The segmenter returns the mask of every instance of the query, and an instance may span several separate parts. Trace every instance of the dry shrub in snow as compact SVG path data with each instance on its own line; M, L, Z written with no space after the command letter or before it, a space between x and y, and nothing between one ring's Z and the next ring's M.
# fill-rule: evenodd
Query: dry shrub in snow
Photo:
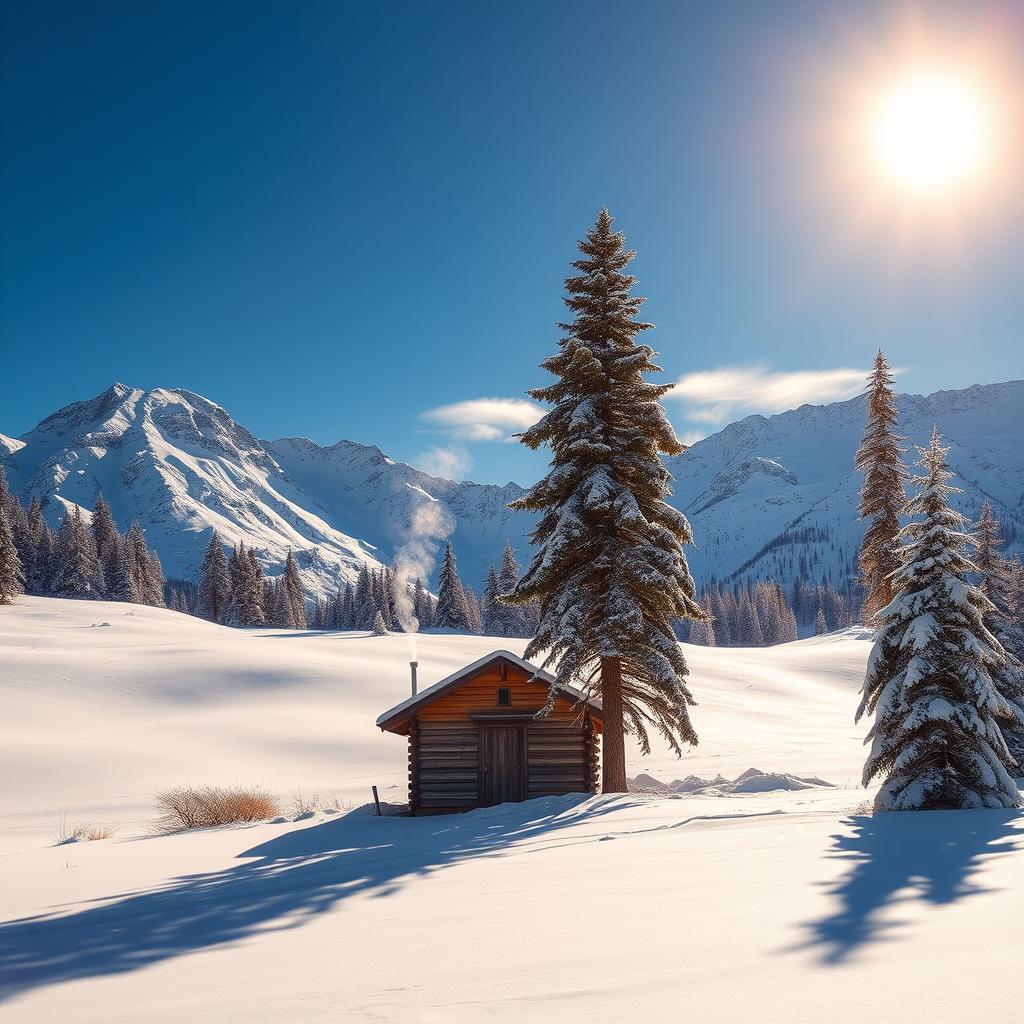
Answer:
M263 820L280 814L280 805L276 796L259 786L244 786L222 787L208 786L184 786L168 788L157 793L155 799L160 815L153 823L154 831L163 834L222 825Z
M85 822L73 824L69 824L64 813L62 811L52 834L55 845L63 845L71 842L88 841L95 841L110 838L116 833L116 827Z
M292 795L289 805L288 814L293 817L310 814L319 811L333 811L342 812L351 810L353 805L349 802L341 800L336 793L332 796L324 796L317 792L308 795L297 789Z

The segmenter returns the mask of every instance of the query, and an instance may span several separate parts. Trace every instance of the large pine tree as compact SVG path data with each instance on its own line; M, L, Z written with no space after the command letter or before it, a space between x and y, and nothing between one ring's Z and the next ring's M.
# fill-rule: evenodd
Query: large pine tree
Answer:
M858 508L859 517L867 522L859 556L861 579L866 595L863 612L867 622L876 623L878 614L895 596L893 574L899 565L896 554L899 519L906 502L904 483L906 472L902 458L905 450L900 445L901 439L892 431L897 419L892 372L883 352L879 349L868 382L867 421L863 438L855 457L855 468L865 475Z
M21 561L14 543L12 532L8 523L7 510L0 501L0 605L11 603L16 595L21 594L25 582Z
M287 619L285 624L288 628L301 629L307 628L306 608L301 579L290 547L287 553L284 570L280 583L285 614Z
M565 333L557 352L541 365L558 379L530 395L554 407L521 437L530 449L552 446L551 472L511 507L541 513L531 538L537 550L510 598L518 603L540 602L540 626L526 653L529 658L545 652L545 665L555 665L555 685L574 683L602 696L604 721L603 787L606 792L626 791L624 729L635 731L645 752L649 749L648 726L656 728L676 751L698 741L687 710L694 702L685 683L687 667L672 627L672 621L703 618L682 547L693 539L687 519L666 503L671 481L660 454L678 454L683 450L658 401L671 387L647 383L642 375L658 371L651 348L636 343L636 336L651 325L635 319L643 299L629 293L636 279L625 271L634 257L605 209L579 245L582 257L571 264L578 273L567 278L565 303L574 314L574 322L558 325Z
M458 574L456 557L451 543L447 541L439 579L437 604L433 617L433 625L438 628L448 628L463 632L472 632L470 617L462 584Z
M899 810L1019 806L1019 792L1008 771L1012 764L999 724L1012 714L992 677L1006 661L1006 652L984 623L993 605L967 578L976 569L965 553L971 538L963 530L965 519L948 505L952 489L943 446L936 431L928 449L919 449L924 475L913 482L920 488L906 508L913 520L901 530L896 576L897 596L881 611L876 639L868 665L857 720L866 713L875 716L868 738L872 745L862 774L865 786L877 776L885 779L874 803L877 810Z
M228 614L231 591L231 582L224 553L223 543L218 532L214 528L206 548L200 572L198 613L203 617L215 622L223 622Z

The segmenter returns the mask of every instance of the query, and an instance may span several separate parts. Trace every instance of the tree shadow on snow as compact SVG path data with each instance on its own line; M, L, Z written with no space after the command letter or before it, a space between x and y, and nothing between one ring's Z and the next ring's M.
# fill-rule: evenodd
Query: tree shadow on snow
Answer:
M918 900L939 907L990 891L973 879L988 857L1024 850L1024 815L1020 811L966 810L946 811L891 812L872 816L853 816L845 821L854 831L833 836L834 844L828 855L850 864L850 870L827 890L839 904L834 913L809 924L810 938L798 948L821 947L824 963L840 964L866 944L887 939L902 923L880 919L885 908Z
M237 942L258 931L293 929L357 893L386 898L411 881L468 859L503 856L511 847L528 848L565 828L594 821L619 807L618 799L587 802L584 795L571 795L453 815L419 818L375 817L357 813L286 833L239 854L241 862L219 871L180 876L157 888L124 894L65 915L37 915L0 924L0 1001L55 983L127 972L198 951Z

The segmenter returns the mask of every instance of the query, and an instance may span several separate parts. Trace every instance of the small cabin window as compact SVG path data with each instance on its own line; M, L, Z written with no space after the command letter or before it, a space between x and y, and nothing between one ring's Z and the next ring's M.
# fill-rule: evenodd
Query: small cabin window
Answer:
M497 704L500 706L511 706L511 688L503 687L497 690Z

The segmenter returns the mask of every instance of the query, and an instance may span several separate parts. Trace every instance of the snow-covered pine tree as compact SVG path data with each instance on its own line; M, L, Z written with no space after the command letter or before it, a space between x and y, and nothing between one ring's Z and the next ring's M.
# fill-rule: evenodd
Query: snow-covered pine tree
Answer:
M344 630L353 630L357 628L355 623L356 607L356 593L355 588L350 581L345 588L344 611L344 616L341 621L340 628Z
M878 613L878 626L856 717L875 716L868 738L872 745L863 772L864 785L879 776L885 779L874 803L877 811L1019 806L1020 794L1008 771L1012 763L998 721L1010 719L1010 710L991 677L1006 660L1006 652L984 623L992 603L967 578L976 569L965 553L971 538L963 531L964 517L949 507L950 487L946 453L936 430L928 449L918 449L924 475L913 480L919 489L905 509L911 520L900 532L895 598Z
M868 382L867 420L861 444L855 456L855 468L865 475L858 508L859 518L867 522L859 556L862 585L866 591L863 613L867 622L875 624L879 611L891 602L895 592L893 575L898 565L896 550L900 516L906 501L904 482L906 475L900 438L892 431L897 419L892 372L883 352L879 349Z
M15 596L23 592L25 582L22 565L8 521L7 510L0 501L0 605L12 603Z
M224 622L230 604L231 583L224 554L223 542L217 530L213 528L204 556L200 571L198 612L201 616L214 622Z
M158 554L154 551L147 551L145 581L144 603L154 607L165 607L164 593L165 589L165 578Z
M99 596L99 584L102 578L92 538L82 521L79 507L75 505L65 514L62 526L57 538L53 592L61 596L79 598Z
M484 635L497 636L501 634L496 631L495 627L500 621L501 612L498 604L500 591L497 572L492 562L488 568L481 604L482 631Z
M450 540L446 545L441 572L439 577L437 605L435 609L433 625L438 628L448 628L463 632L470 632L469 612L467 608L462 584L458 574L456 558Z
M102 562L106 564L108 557L112 552L120 535L114 522L109 505L100 493L95 503L91 525L91 530L96 549L97 555Z
M1015 563L1007 560L1000 555L1003 544L1000 525L992 512L990 502L986 497L975 532L975 565L978 571L980 589L992 604L984 616L985 625L1002 645L1007 655L1005 662L991 670L993 682L1010 709L1011 719L1000 723L1010 753L1017 765L1013 772L1018 776L1024 776L1024 624L1021 620L1015 575Z
M704 646L716 646L713 621L709 613L705 613L709 616L704 620L695 620L691 622L689 634L688 642L695 645Z
M652 724L676 752L698 741L688 713L693 700L684 682L688 669L673 630L673 621L704 618L682 547L693 539L687 518L667 504L671 478L660 456L684 451L658 401L672 386L646 383L644 374L657 371L652 348L636 344L636 335L651 326L635 318L643 299L629 294L636 278L625 272L635 254L628 250L605 209L579 246L583 257L572 264L577 274L566 279L566 303L576 319L561 326L560 350L541 365L558 379L552 385L530 392L533 398L554 407L520 438L531 450L549 444L553 451L550 473L510 507L541 513L531 539L536 548L529 567L509 597L516 604L540 602L540 627L525 651L528 658L545 653L544 666L555 665L551 701L557 685L574 683L603 698L603 786L605 793L626 791L624 729L635 732L645 753L649 750L648 726Z
M137 581L132 571L128 556L127 544L123 539L118 539L113 550L108 556L107 595L111 600L133 603L141 603L141 595L138 589Z
M301 629L307 628L307 617L302 585L297 566L290 546L286 556L284 571L280 583L283 590L283 599L286 606L286 612L288 623L288 628Z
M823 608L819 606L815 620L815 627L814 631L816 636L826 635L829 631L825 615Z
M378 610L375 615L372 625L372 633L376 636L384 636L388 635L388 629L380 610Z
M520 567L510 544L506 542L498 575L498 597L491 615L495 635L507 637L525 637L533 634L528 624L529 606L515 605L502 600L501 595L513 593L521 575Z
M150 590L148 579L149 570L148 557L148 552L141 524L136 520L131 525L124 538L127 557L135 588L139 595L139 601L147 604L147 594Z
M19 552L22 559L25 578L25 588L28 593L39 594L45 593L47 589L47 569L44 548L44 536L49 532L43 517L41 503L38 498L33 498L25 517L25 531L22 548Z
M264 577L261 565L255 555L254 549L250 546L244 553L243 576L246 582L249 621L248 626L266 626L266 613L263 599L264 587Z
M468 624L469 632L478 635L482 633L482 615L479 601L471 585L466 585L464 589L464 594L468 618Z

